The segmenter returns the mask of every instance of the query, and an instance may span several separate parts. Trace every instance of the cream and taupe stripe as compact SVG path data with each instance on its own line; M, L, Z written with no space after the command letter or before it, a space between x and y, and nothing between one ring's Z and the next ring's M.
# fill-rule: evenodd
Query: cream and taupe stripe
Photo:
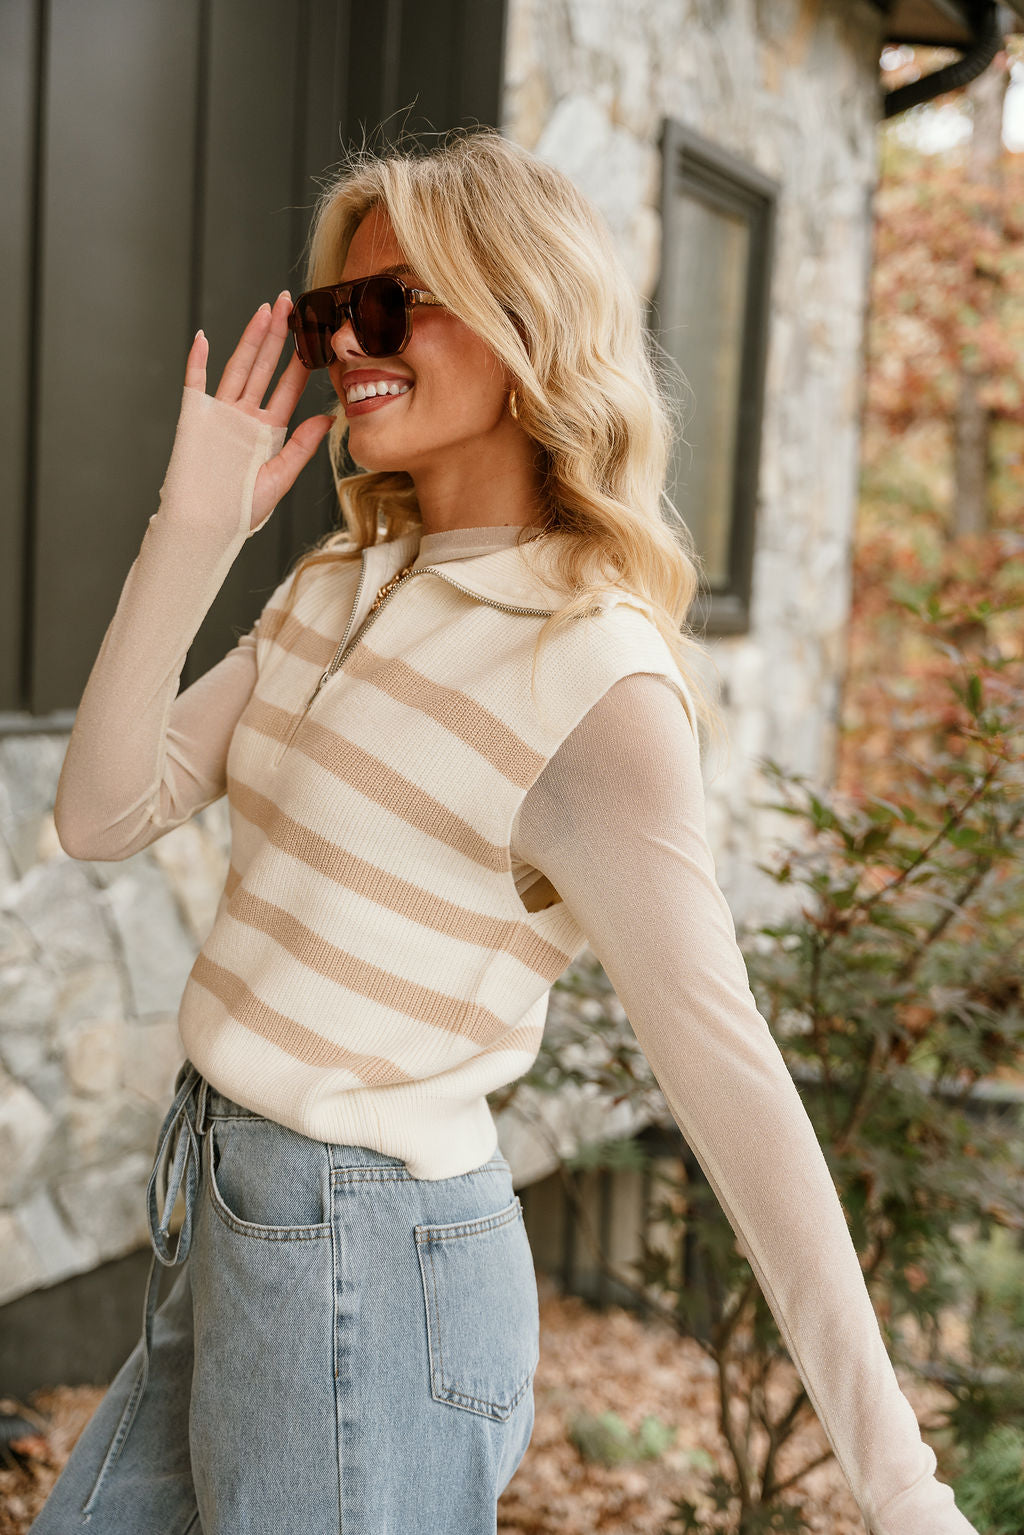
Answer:
M457 735L513 783L527 790L544 766L546 758L518 737L499 716L462 691L440 684L397 657L385 657L375 652L364 640L355 645L343 663L343 672L379 688L397 701L430 715L444 728ZM268 610L266 624L261 618L260 633L293 656L323 670L335 654L337 642L304 625L293 613L284 617L279 610ZM259 724L256 717L250 723L282 741L286 739L296 715L283 710L267 713Z
M509 832L525 794L582 713L628 671L671 671L665 641L633 611L613 609L599 624L569 626L553 653L555 674L541 711L530 687L533 644L544 617L477 602L441 581L423 585L417 601L395 595L313 701L306 705L350 618L338 600L337 568L327 563L306 573L287 617L280 586L260 617L256 639L257 681L233 736L226 780L233 854L216 919L189 977L178 1021L182 1042L200 1072L208 1065L220 1090L324 1140L363 1139L406 1160L417 1176L447 1176L485 1161L495 1146L487 1096L525 1072L540 1048L549 989L585 945L585 937L552 888L548 904L529 910L515 887ZM402 541L375 554L374 576L394 574L409 549Z
M266 1005L236 976L201 955L197 960L190 979L216 997L237 1021L307 1065L342 1069L367 1086L396 1085L416 1080L391 1060L349 1050ZM507 1031L477 1052L477 1057L496 1052L537 1054L543 1032L541 1028L523 1027Z
M324 939L282 908L251 894L244 886L238 886L229 907L231 917L272 938L276 944L314 973L379 1004L481 1043L487 1043L506 1023L489 1010L462 1001L445 992L411 982Z
M332 881L401 916L472 945L506 952L552 983L571 961L572 955L537 934L525 921L494 917L457 904L385 870L369 860L346 851L285 816L269 799L232 782L240 815L262 827L268 842ZM235 896L241 877L232 867L227 884L231 915L242 920Z
M510 871L511 859L508 847L492 844L464 819L456 815L438 798L432 796L379 758L315 720L307 718L303 729L289 749L304 754L326 771L411 826L437 839L487 870L498 873ZM251 707L245 722L260 730L266 715ZM232 796L234 781L229 776L228 793ZM263 731L272 739L279 739L274 733Z
M345 661L345 670L349 675L365 680L401 702L430 716L443 728L449 730L491 763L511 782L527 790L542 770L546 759L522 740L495 714L460 690L437 683L398 658L388 659L375 654L364 641L359 643Z

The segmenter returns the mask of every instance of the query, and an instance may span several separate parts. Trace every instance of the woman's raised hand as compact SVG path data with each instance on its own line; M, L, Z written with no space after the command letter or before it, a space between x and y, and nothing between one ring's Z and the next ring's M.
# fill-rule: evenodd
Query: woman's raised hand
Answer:
M290 294L285 289L272 306L265 303L252 316L225 367L214 397L259 420L277 427L286 427L310 376L296 354L292 356L265 408L261 404L288 336L287 319L291 309ZM334 418L328 415L314 415L299 424L277 453L260 467L254 486L251 531L265 521L285 493L289 490L330 429ZM187 355L185 385L206 392L206 368L210 344L200 330Z

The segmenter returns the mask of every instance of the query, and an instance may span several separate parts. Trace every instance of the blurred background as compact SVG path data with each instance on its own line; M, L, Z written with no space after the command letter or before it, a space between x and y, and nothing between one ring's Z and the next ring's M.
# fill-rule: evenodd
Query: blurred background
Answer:
M733 751L708 786L708 830L720 881L741 929L793 909L793 899L763 865L787 818L765 803L768 758L848 794L891 788L898 709L879 682L902 673L909 705L937 680L901 615L930 572L962 585L958 641L992 637L976 600L1020 568L1024 446L1024 177L1024 0L376 0L4 0L0 8L0 277L8 297L0 436L0 1391L108 1379L137 1337L148 1251L143 1192L180 1054L175 1015L185 979L210 924L227 867L227 812L223 801L121 865L73 861L55 839L51 805L76 704L157 500L177 421L186 351L200 324L210 337L209 389L259 302L304 285L303 250L314 199L346 146L415 135L425 146L451 126L489 123L567 172L603 211L648 308L652 331L691 386L669 489L695 536L708 573L696 618L722 676ZM526 1115L496 1104L539 1264L568 1290L602 1299L621 1293L583 1252L557 1167L596 1137L634 1138L659 1118L652 1101L615 1101L565 1079L556 1095L525 1085ZM321 454L281 504L266 534L246 543L187 655L182 688L214 664L249 627L294 555L337 522L330 473ZM639 1185L605 1175L586 1194L608 1250L633 1251L642 1223ZM552 1027L587 1019L577 987L558 988ZM334 398L325 375L306 388L300 417ZM1012 650L1021 630L1012 613L997 639ZM616 1019L606 994L590 1016Z

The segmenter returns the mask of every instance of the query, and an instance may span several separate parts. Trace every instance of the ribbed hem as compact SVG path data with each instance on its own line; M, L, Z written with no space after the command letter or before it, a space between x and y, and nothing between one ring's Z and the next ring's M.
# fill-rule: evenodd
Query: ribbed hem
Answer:
M238 1043L229 1024L217 1037L194 1035L179 1022L179 1032L185 1055L216 1089L240 1104L315 1140L364 1146L401 1159L415 1178L432 1181L468 1173L490 1159L498 1146L497 1128L486 1097L447 1097L431 1092L430 1079L386 1088L338 1088L327 1084L328 1072L312 1084L308 1067L270 1046L259 1065L240 1071Z

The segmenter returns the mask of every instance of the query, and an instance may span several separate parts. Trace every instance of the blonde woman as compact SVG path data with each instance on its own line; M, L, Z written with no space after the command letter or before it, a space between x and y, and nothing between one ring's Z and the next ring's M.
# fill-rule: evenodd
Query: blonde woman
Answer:
M430 153L360 153L324 190L313 222L305 293L256 311L211 396L201 331L188 354L181 416L166 480L78 709L56 800L57 833L74 858L123 859L228 794L231 864L214 922L186 984L178 1020L184 1055L146 1195L154 1249L142 1336L80 1438L33 1531L118 1534L495 1535L497 1502L530 1442L540 1332L531 1250L486 1095L523 1075L539 1049L550 986L588 942L611 978L672 1110L740 1237L872 1535L963 1535L972 1528L955 1506L888 1360L832 1179L798 1094L755 1003L705 835L700 748L717 723L685 621L698 584L693 550L662 499L671 425L634 291L597 213L564 176L491 130L454 134ZM209 672L176 697L184 656L226 573L329 431L343 525L300 559L271 595L252 630ZM339 405L287 431L311 368L327 367ZM155 1259L181 1270L158 1307ZM297 352L263 405L290 328ZM169 1216L180 1192L185 1214L172 1247ZM363 473L341 475L343 443Z

